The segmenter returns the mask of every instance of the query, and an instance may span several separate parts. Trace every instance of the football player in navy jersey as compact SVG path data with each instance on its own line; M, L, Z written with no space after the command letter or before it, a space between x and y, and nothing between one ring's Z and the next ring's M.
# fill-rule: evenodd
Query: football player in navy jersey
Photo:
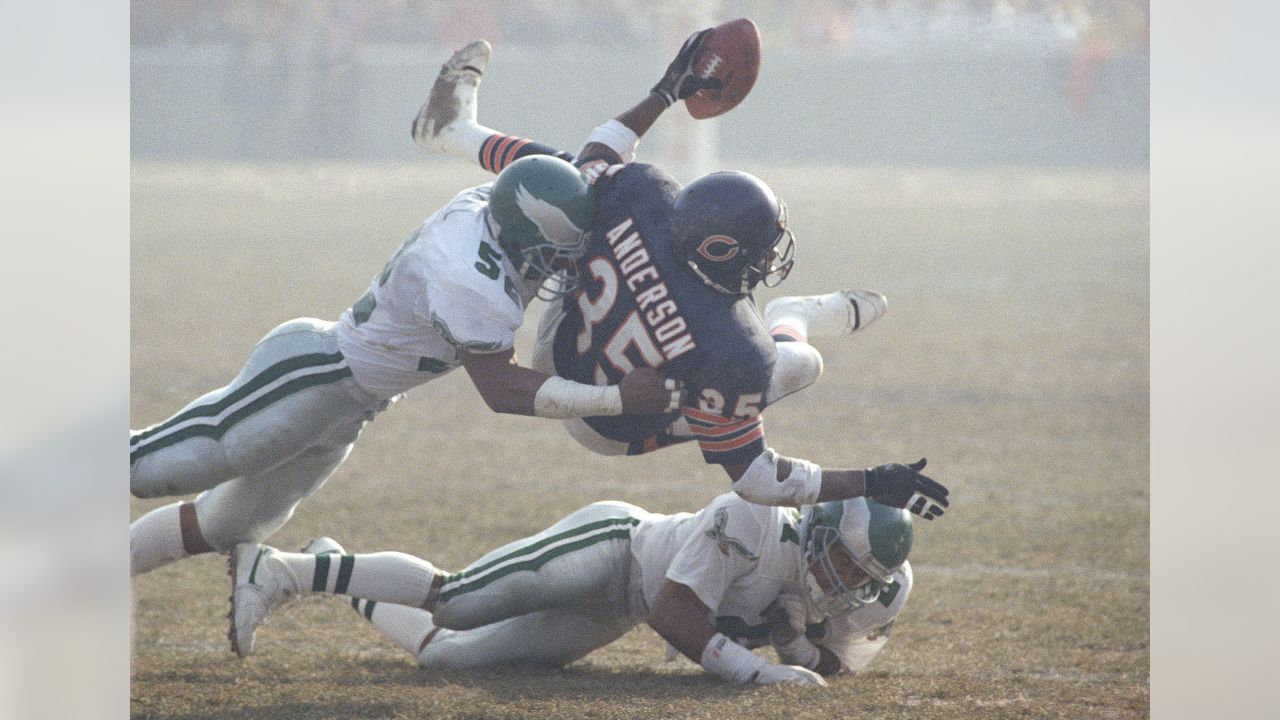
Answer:
M648 366L685 383L685 398L679 411L659 416L588 417L565 421L570 433L585 446L604 454L637 454L685 440L696 440L707 462L724 466L738 495L756 504L797 506L861 496L932 519L943 514L949 490L922 474L924 459L910 465L891 463L864 470L822 468L806 460L782 456L766 445L761 410L770 403L813 383L821 372L821 355L804 341L810 333L851 332L876 319L887 307L883 295L860 290L774 300L761 318L750 292L760 284L773 288L791 272L795 243L783 201L762 181L744 172L714 172L683 186L659 167L632 162L639 139L670 105L716 83L692 73L691 62L706 30L689 37L659 83L637 105L593 130L577 157L540 143L494 131L476 123L476 91L492 49L483 39L467 45L443 65L430 97L413 123L413 138L427 148L473 160L492 172L549 155L572 161L593 185L596 205L587 248L577 261L578 290L548 307L539 328L532 366L578 383L611 383L636 367Z

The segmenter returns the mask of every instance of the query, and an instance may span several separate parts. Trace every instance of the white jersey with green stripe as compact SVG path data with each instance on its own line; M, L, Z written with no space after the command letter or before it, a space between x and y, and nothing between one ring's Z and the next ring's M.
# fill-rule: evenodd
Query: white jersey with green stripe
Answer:
M797 509L750 504L732 492L720 496L695 514L682 513L643 520L633 531L632 553L641 567L645 602L650 608L662 583L668 579L689 586L712 611L712 621L726 634L744 639L755 632L737 632L742 628L763 629L763 612L784 590L797 591L801 586L803 568L798 527L800 515Z
M485 219L491 183L462 191L412 233L372 281L369 290L342 315L336 327L342 351L359 385L372 394L389 399L460 366L459 351L478 353L503 351L512 347L526 307L537 288L522 280L490 231Z

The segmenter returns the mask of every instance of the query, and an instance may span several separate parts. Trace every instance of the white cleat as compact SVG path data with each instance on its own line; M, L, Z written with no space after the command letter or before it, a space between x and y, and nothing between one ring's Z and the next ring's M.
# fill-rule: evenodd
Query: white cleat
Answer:
M790 326L809 337L851 334L867 326L886 313L888 308L887 298L882 294L874 291L859 289L848 289L821 295L779 297L768 303L764 315L766 327L771 331L780 326Z
M311 540L300 552L304 554L336 554L341 555L346 554L344 548L334 539L326 536Z
M256 628L265 621L272 607L295 594L298 582L283 563L271 559L277 551L273 548L257 543L241 543L234 548L230 560L230 573L232 580L229 638L232 650L240 657L246 657L253 652Z
M475 40L459 50L442 66L426 103L421 108L412 125L412 136L419 145L435 153L458 155L472 160L470 146L464 140L474 140L478 133L487 136L491 131L482 130L476 122L478 87L492 52L492 46L486 40Z

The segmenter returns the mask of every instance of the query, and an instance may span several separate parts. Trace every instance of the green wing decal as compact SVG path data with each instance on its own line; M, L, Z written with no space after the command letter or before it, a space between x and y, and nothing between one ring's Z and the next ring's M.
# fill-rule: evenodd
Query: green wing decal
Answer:
M759 559L757 555L752 554L742 542L730 536L726 532L728 513L725 508L718 508L713 518L713 529L705 531L705 535L715 541L720 552L728 557L731 550L750 561L755 561Z

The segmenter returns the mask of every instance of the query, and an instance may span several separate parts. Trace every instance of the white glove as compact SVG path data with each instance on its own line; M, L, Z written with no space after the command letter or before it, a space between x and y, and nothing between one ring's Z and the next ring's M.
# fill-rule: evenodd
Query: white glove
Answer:
M779 684L785 684L809 686L826 686L827 682L822 676L815 672L803 667L791 665L767 664L757 672L754 679L755 683L764 685Z

